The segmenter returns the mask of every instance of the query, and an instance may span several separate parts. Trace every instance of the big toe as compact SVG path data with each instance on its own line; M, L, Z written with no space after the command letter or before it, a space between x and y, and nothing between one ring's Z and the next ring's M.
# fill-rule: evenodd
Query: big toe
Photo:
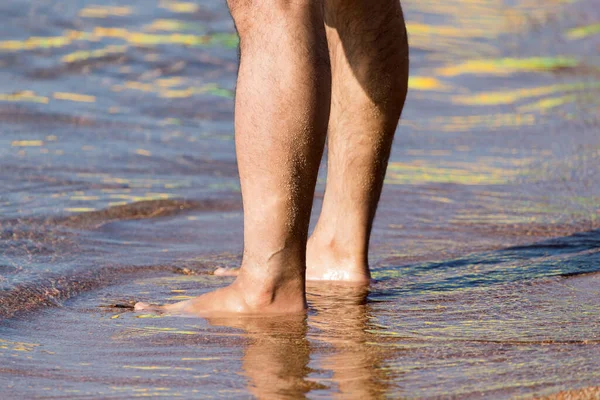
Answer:
M239 269L227 268L219 267L212 273L216 276L238 276L239 273Z
M134 310L137 311L160 311L161 307L159 306L153 305L146 303L143 302L139 302L134 305Z

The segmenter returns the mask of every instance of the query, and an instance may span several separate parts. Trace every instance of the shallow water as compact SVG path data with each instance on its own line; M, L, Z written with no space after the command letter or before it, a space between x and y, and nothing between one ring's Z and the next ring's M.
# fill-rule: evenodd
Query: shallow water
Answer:
M112 306L142 300L159 303L180 300L228 283L228 279L209 275L216 266L235 266L240 262L242 213L233 143L233 95L237 57L237 40L224 2L124 1L103 2L11 0L0 3L0 372L1 392L12 398L234 397L497 397L526 397L600 385L600 328L600 137L598 133L600 102L600 12L594 1L500 0L404 1L411 43L411 75L409 96L394 147L374 234L371 259L376 280L367 294L327 285L311 286L307 318L203 320L132 313ZM326 173L322 170L314 212L317 216Z

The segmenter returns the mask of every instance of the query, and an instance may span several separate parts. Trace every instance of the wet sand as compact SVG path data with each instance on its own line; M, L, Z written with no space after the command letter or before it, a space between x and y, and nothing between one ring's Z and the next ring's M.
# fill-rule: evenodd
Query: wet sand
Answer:
M600 379L600 122L599 12L593 0L565 1L403 1L411 41L411 76L409 96L395 142L374 232L371 259L375 281L367 293L324 284L309 287L309 315L296 318L199 319L134 313L128 308L137 300L161 303L185 299L227 284L231 279L209 275L216 266L237 267L242 247L242 213L233 143L233 95L237 58L237 38L223 2L115 1L109 6L71 0L44 1L8 1L0 5L0 269L0 380L2 398L129 398L133 397L298 398L597 398ZM318 216L326 173L322 168L313 216Z

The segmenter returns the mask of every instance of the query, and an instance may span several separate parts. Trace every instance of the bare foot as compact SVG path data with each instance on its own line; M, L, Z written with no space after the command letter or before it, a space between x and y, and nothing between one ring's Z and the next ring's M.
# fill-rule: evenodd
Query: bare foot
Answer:
M333 246L317 243L317 240L312 237L308 240L306 258L306 279L310 281L332 281L356 283L369 283L371 280L368 264L364 261L359 261L351 257L347 257L336 251ZM214 275L221 276L238 276L240 268L221 268L214 270Z
M252 277L240 275L231 285L202 295L193 299L172 304L160 306L140 302L135 305L135 311L165 312L171 314L180 314L206 317L233 314L285 314L302 312L306 309L306 305L303 282L297 279L287 280L281 280L270 285L268 279L262 279L258 276Z

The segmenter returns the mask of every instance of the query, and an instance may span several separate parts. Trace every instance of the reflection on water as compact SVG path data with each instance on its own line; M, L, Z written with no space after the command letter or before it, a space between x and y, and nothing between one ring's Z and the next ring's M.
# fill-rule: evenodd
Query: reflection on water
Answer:
M248 381L248 391L258 398L297 398L301 397L313 389L325 388L308 380L310 355L310 344L306 337L307 325L304 314L298 316L274 318L270 317L258 318L212 319L208 322L215 326L231 327L242 330L246 339L246 344L243 351L241 371Z
M371 319L375 318L371 306L367 301L368 288L328 284L312 284L308 289L309 294L308 298L314 310L314 314L309 319L312 329L317 332L312 338L327 350L319 359L320 368L332 371L331 384L342 398L379 398L386 394L392 381L386 366L385 354L373 344L378 340L371 331L374 327L371 323Z
M204 321L128 312L124 307L136 300L172 303L225 284L227 280L207 275L217 266L237 266L241 257L242 215L233 139L233 104L238 42L224 1L116 0L107 3L88 0L10 0L0 2L0 322L0 379L12 397L35 398L51 388L64 397L247 397L270 398L327 397L524 397L586 387L597 383L598 335L598 231L600 224L600 138L598 134L600 100L600 16L594 0L495 0L403 1L411 43L411 72L409 97L392 153L386 185L373 233L371 261L377 281L366 291L326 285L311 287L309 317L296 320L246 319ZM321 204L325 170L319 179L315 217Z
M596 365L600 341L600 278L599 274L564 276L565 271L581 272L599 263L598 232L439 263L424 263L382 271L371 288L313 282L308 288L309 314L283 317L235 317L202 319L137 313L114 306L126 302L124 295L139 298L145 296L163 302L187 298L222 285L227 279L204 275L185 277L167 274L112 283L101 290L76 297L60 308L3 323L0 356L12 360L11 366L0 367L0 372L21 388L17 393L27 396L49 381L62 383L55 394L125 398L144 393L151 396L196 396L278 398L358 398L464 396L512 398L519 395L548 394L562 389L588 386L600 378ZM500 274L509 264L512 276ZM85 353L72 351L73 347L86 349ZM34 328L41 325L47 327L43 332Z

